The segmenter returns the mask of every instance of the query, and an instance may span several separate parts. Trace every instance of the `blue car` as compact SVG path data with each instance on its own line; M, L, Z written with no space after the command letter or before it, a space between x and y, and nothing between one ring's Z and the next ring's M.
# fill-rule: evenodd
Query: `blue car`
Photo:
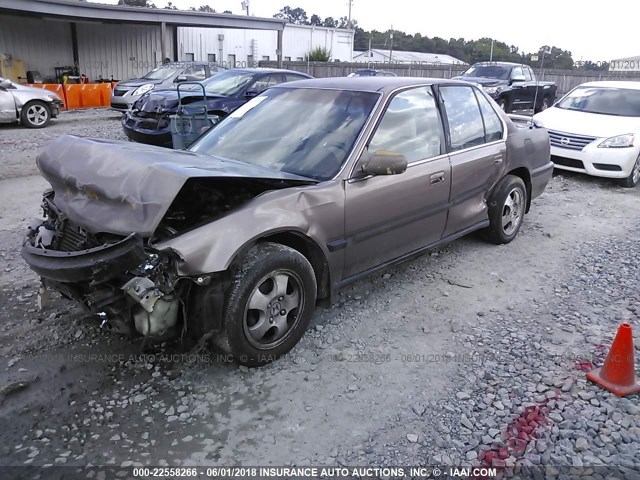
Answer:
M185 111L202 112L205 101L208 113L219 120L223 118L248 101L274 85L286 82L314 78L301 72L277 69L248 68L224 71L201 82L207 98L203 99L202 88L193 84L188 88L180 87L180 94ZM134 103L131 109L124 113L122 123L125 134L131 141L172 148L170 116L177 112L179 104L178 93L175 88L163 90L154 90L144 95Z

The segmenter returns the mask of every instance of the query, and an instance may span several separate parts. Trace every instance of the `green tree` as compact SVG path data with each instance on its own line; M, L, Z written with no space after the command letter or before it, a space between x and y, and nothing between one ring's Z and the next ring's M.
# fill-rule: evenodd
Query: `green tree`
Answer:
M139 7L152 7L147 0L118 0L118 5L134 6Z
M190 10L193 11L203 12L212 13L216 13L216 12L213 8L208 5L202 5L196 9L195 7L191 7Z
M299 7L293 8L289 6L286 6L273 16L277 18L287 21L289 23L301 25L308 25L309 22L306 11Z
M323 26L323 23L321 18L316 14L312 14L309 20L309 24L313 26Z
M338 25L338 21L337 21L332 17L327 17L323 20L322 25L322 26L332 28L336 28Z
M331 51L330 51L323 47L316 47L308 53L305 57L305 61L309 61L326 62L330 61L331 57Z

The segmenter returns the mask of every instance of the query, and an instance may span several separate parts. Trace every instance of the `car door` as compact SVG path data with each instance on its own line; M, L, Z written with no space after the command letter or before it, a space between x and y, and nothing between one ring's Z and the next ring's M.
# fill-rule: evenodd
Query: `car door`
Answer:
M446 223L450 183L450 165L445 150L443 126L432 87L424 86L401 91L390 100L377 127L369 139L363 157L380 150L403 154L408 162L408 168L403 174L359 177L357 165L351 179L346 182L345 230L347 242L345 260L344 278L359 274L416 251L440 240Z
M512 97L511 104L513 110L518 109L527 108L529 101L530 103L529 96L527 89L528 84L525 80L524 70L522 66L516 66L512 68L510 80L511 81Z
M484 94L474 87L459 85L439 86L439 97L443 106L451 167L451 188L449 214L444 236L449 236L476 227L488 219L486 200L491 188L501 177L506 155L505 128L504 124Z
M3 123L16 121L16 110L15 101L13 96L9 89L0 87L0 123Z

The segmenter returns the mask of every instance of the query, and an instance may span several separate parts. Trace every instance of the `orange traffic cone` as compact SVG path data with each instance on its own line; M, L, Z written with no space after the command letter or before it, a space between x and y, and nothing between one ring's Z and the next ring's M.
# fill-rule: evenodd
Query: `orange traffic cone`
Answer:
M587 373L587 378L607 390L612 392L620 397L640 392L640 382L635 381L634 364L634 351L632 329L630 323L623 323L619 328L608 355L605 360L603 367L599 368Z

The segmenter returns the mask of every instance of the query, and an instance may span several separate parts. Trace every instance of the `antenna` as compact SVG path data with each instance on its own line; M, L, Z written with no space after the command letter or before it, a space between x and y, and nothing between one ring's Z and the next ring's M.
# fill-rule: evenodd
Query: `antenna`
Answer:
M533 108L534 114L535 116L535 112L540 84L541 83L537 75L536 77L536 91L534 97ZM546 53L551 53L551 50L547 51L547 45L543 46L542 55L541 61L540 72L543 73L544 58ZM531 117L531 126L533 126L533 114Z

